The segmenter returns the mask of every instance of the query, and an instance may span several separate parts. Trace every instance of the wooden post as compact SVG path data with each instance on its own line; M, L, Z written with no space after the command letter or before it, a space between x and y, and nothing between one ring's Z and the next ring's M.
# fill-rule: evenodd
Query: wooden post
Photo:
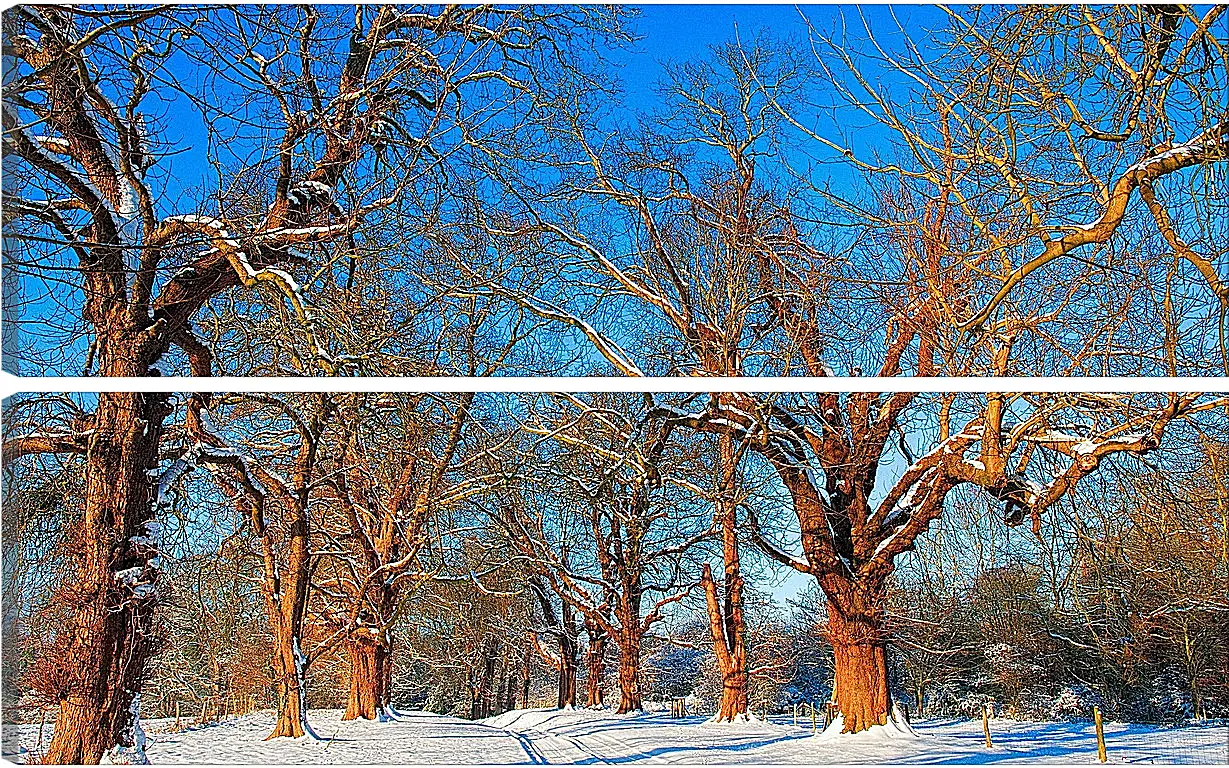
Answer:
M810 703L812 726L813 734L817 733L817 715L814 702Z
M1094 706L1094 719L1097 743L1098 754L1098 758L1101 763L1107 762L1107 753L1104 735L1102 717L1098 706Z
M177 699L175 709L175 730L177 731L181 730L181 704Z
M983 704L982 711L983 728L985 737L985 745L988 749L993 748L989 724L989 711L987 706Z

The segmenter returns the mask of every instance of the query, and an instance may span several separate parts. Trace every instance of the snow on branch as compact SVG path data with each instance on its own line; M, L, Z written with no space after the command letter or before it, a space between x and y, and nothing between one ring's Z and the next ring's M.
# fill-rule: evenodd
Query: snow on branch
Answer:
M814 574L814 568L805 560L789 553L763 535L756 515L751 509L747 507L749 529L752 540L764 553L777 562L792 568L802 573Z
M1020 282L1037 269L1086 245L1104 243L1115 233L1125 216L1131 197L1136 189L1174 171L1208 162L1222 161L1229 156L1229 118L1225 118L1188 140L1158 153L1148 156L1129 167L1113 185L1101 216L1094 222L1067 227L1062 237L1054 238L1044 232L1040 233L1044 246L1042 253L1023 263L1007 277L998 291L981 309L959 325L962 330L970 330L982 326Z

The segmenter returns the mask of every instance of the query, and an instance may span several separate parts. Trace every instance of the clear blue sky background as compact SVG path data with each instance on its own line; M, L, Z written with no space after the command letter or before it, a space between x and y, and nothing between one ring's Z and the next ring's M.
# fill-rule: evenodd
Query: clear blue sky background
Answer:
M641 17L637 25L643 38L632 53L621 58L624 66L624 77L631 91L647 89L662 75L661 66L662 61L682 61L705 56L709 47L733 40L736 34L746 41L765 30L779 36L792 35L805 36L806 28L802 14L822 31L827 31L844 16L852 32L857 32L861 25L859 14L865 17L876 32L885 35L881 42L890 41L899 23L917 39L923 31L943 24L946 14L933 6L898 5L820 5L758 4L736 5L682 4L641 6Z

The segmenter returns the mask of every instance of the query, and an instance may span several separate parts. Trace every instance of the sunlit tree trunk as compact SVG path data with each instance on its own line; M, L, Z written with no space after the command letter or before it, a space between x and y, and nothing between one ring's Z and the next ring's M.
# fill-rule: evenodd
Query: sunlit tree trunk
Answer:
M388 717L391 656L384 632L375 627L360 627L353 632L347 642L351 666L349 696L343 720L363 719L382 720Z
M619 650L618 675L620 690L620 702L617 713L623 714L643 709L639 680L639 670L641 634L637 609L631 618L623 617L621 627L616 639Z
M604 695L606 666L605 661L606 648L608 644L609 637L605 630L587 620L585 624L588 637L588 645L586 653L586 708L601 708L605 706Z
M887 669L886 638L883 626L886 603L886 591L882 584L860 584L833 577L824 578L824 590L828 599L828 637L834 652L835 690L836 703L843 719L843 732L856 733L876 725L887 725L892 708Z
M748 704L747 685L746 650L743 638L741 608L737 613L737 619L725 611L717 592L717 587L713 580L710 567L707 563L703 565L702 582L705 591L708 614L718 668L722 676L722 694L715 720L719 722L732 722L738 719L746 719Z
M70 626L64 628L62 652L64 680L58 683L59 710L54 732L44 758L49 763L97 763L110 751L112 759L145 762L137 701L150 649L157 569L150 563L158 551L149 543L154 512L150 474L158 471L157 447L168 410L166 393L100 393L84 471L86 484L83 514L70 535L74 538L75 580L61 588L55 598L71 606Z
M277 719L274 729L267 738L315 736L306 719L306 692L305 681L306 659L302 651L303 621L306 608L308 575L307 530L306 520L293 521L285 570L280 576L276 568L266 572L266 602L274 637L274 663L279 695Z
M562 622L559 633L559 655L557 709L574 709L577 701L578 651L574 611L568 603L564 602L562 606Z
M719 486L716 517L721 527L724 570L723 596L719 596L709 565L703 565L702 578L715 654L723 680L722 695L716 718L716 722L729 722L747 718L748 702L748 677L745 622L743 608L744 579L741 575L737 531L737 504L732 490L736 470L733 437L727 433L720 436Z

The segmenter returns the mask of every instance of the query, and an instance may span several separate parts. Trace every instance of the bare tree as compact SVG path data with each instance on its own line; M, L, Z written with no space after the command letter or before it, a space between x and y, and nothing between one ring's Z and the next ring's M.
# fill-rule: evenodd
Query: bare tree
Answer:
M339 639L344 638L351 665L349 700L343 719L388 719L392 714L393 627L416 588L436 575L437 567L428 556L434 540L445 537L446 522L436 520L440 512L483 490L489 480L467 471L470 465L459 459L474 393L464 393L451 402L439 397L383 395L376 397L353 394L343 408L343 424L336 449L340 470L328 481L342 514L334 526L322 527L330 554L317 570L316 581Z
M1059 314L1081 305L1092 326L1134 330L1153 357L1126 358L1107 354L1061 357L1055 372L1191 374L1229 370L1225 327L1229 288L1224 278L1226 208L1218 169L1229 157L1229 61L1225 59L1224 7L1144 6L1129 8L948 8L949 22L930 51L906 31L896 46L867 21L842 20L843 37L833 36L808 20L810 65L816 75L814 88L782 96L767 90L765 96L792 129L813 142L816 158L846 165L873 189L908 189L922 207L949 206L960 213L967 234L947 243L959 260L976 269L952 291L953 326L969 334L992 332L997 322L1014 315ZM865 221L866 197L823 188L823 197L851 215L846 221ZM885 152L842 127L856 121L897 149ZM1104 302L1071 293L1068 285L1102 282ZM892 227L904 220L889 213L875 223ZM1207 321L1197 333L1185 328L1197 318ZM798 168L799 176L821 182L806 169ZM902 84L890 94L880 82Z
M739 548L737 514L739 500L735 486L741 454L736 452L733 434L724 433L719 436L718 455L715 469L717 476L716 509L715 517L721 531L724 571L723 594L719 595L709 564L703 564L701 584L704 590L715 653L723 683L721 700L716 718L717 723L748 719L748 656L743 594L745 582L742 574ZM744 450L747 444L743 443L737 447Z
M577 693L579 640L578 636L580 627L573 604L562 599L557 612L552 597L552 592L540 576L534 574L529 577L529 586L538 604L545 623L542 628L531 631L531 640L542 659L556 671L557 689L556 709L575 709L577 701ZM539 634L546 634L556 639L557 651L541 646ZM567 568L567 549L565 545L560 560L562 567Z
M273 660L278 687L277 722L268 738L314 736L307 719L305 674L312 656L303 648L311 580L315 561L311 546L313 519L311 508L320 496L314 492L325 457L320 454L325 429L337 418L337 407L330 394L308 396L302 408L271 395L235 395L240 418L253 418L259 425L246 440L258 439L266 429L285 428L292 447L282 456L271 456L272 461L284 465L284 474L227 443L201 421L207 406L203 397L192 399L186 432L197 439L175 463L186 471L196 465L207 466L243 512L257 548L262 571L262 592L273 641Z
M601 624L585 617L583 623L587 638L585 654L586 662L586 694L585 707L593 709L605 709L606 656L610 638L609 633ZM609 611L609 605L598 606L599 611Z
M669 486L685 490L686 486L672 482L668 455L673 427L619 411L618 403L592 404L573 396L560 396L557 410L537 411L523 429L542 437L539 446L556 445L544 457L546 463L525 467L510 490L517 500L506 504L506 513L498 517L526 568L539 575L558 597L581 614L587 622L603 630L619 650L620 713L642 709L639 670L641 644L646 633L665 617L665 609L683 599L695 587L681 574L681 556L710 535L708 525L688 530L691 515L681 514L687 501L662 490ZM567 494L562 497L526 480L529 473L567 483ZM540 399L536 406L544 410L546 401Z

